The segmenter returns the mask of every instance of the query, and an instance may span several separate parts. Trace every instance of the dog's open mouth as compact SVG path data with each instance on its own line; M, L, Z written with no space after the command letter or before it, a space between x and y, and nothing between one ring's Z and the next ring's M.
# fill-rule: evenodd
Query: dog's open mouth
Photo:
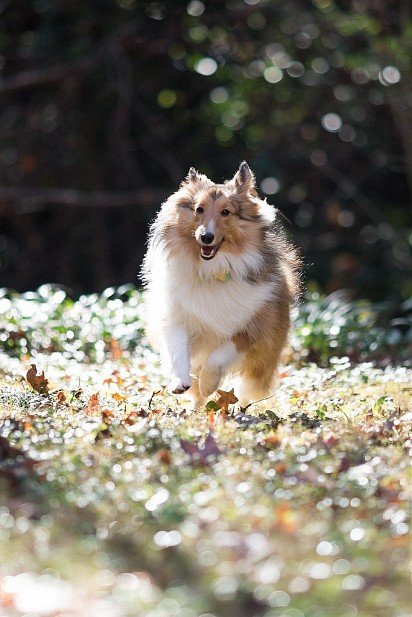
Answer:
M207 260L211 260L215 256L223 241L223 239L216 245L212 245L214 246L208 245L209 246L203 245L201 245L201 250L200 254L202 259Z

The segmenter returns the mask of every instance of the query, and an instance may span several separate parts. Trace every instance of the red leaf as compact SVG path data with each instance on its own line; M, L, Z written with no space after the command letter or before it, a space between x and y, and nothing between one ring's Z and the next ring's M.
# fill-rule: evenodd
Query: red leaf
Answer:
M166 465L170 465L171 459L170 453L169 451L165 449L161 449L157 454L158 458L159 458L160 462Z

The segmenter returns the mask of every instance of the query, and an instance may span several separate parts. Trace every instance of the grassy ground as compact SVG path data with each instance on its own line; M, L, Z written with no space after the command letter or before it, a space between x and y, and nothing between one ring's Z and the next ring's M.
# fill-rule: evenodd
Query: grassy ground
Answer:
M108 352L93 364L83 349L30 353L8 353L0 356L0 607L2 616L197 617L405 617L410 615L410 592L407 571L409 557L407 501L411 483L407 457L412 419L410 408L411 374L405 367L377 369L366 363L350 364L347 358L335 358L324 367L288 365L282 373L277 396L239 412L230 404L227 413L209 408L195 414L187 411L184 401L166 394L155 354L137 342L132 353L123 352L112 338ZM34 360L37 370L25 377ZM44 369L48 384L39 376Z

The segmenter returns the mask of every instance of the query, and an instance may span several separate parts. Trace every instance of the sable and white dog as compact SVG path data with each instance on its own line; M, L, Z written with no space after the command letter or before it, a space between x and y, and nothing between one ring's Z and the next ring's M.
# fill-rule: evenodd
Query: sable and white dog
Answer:
M257 196L254 175L244 161L232 180L217 185L192 168L180 187L163 205L151 227L149 244L142 271L146 287L147 334L152 345L160 351L163 365L171 377L170 390L179 394L190 388L190 393L198 404L217 389L224 377L230 374L238 375L236 393L241 404L270 396L281 353L287 340L290 324L290 309L299 289L298 271L299 261L295 249L287 240L276 219L276 210Z

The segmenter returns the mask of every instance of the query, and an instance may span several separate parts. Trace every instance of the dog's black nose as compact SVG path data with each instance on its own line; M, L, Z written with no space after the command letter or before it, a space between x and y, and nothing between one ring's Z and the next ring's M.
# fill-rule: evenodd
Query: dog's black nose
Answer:
M214 234L210 232L207 232L200 236L202 243L206 244L210 244L213 242L214 238Z

